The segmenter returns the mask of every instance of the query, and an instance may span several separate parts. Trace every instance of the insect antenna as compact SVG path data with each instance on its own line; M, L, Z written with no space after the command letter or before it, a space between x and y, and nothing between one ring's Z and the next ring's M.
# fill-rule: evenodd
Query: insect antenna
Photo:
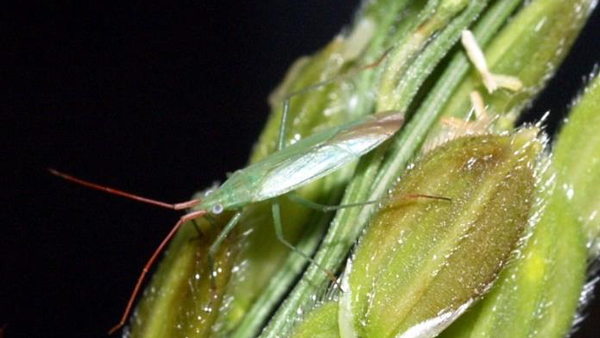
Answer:
M63 173L49 167L48 169L50 173L66 180L89 188L102 191L107 193L124 197L133 200L148 204L150 204L173 210L182 210L190 208L200 203L200 200L194 199L179 203L168 203L144 197L120 190L105 186L104 186L88 181Z
M158 257L175 234L181 225L196 218L206 215L208 211L202 210L186 213L180 218L153 253L143 268L139 276L135 286L130 296L123 314L119 322L108 331L110 335L124 326L130 314L137 296L146 277L150 269L156 261ZM197 199L193 199L185 202L172 204L144 197L109 187L104 186L88 181L63 173L49 167L50 173L56 176L71 182L93 189L102 191L111 194L120 196L137 201L174 210L183 210L194 206L201 202Z

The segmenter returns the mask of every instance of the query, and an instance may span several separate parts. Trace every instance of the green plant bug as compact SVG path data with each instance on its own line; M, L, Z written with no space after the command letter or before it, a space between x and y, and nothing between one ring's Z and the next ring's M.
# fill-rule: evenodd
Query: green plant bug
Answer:
M210 213L219 214L226 210L237 211L208 250L210 254L214 254L228 234L237 224L241 216L241 210L247 205L271 199L285 194L327 175L346 164L361 157L387 140L399 130L405 121L402 113L393 111L376 113L342 125L333 127L307 137L283 149L284 126L288 109L283 114L281 131L279 137L279 150L260 161L235 172L218 188L207 194L204 199L194 199L181 203L171 204L143 197L80 179L53 169L48 169L52 174L81 185L142 202L176 210L192 209L180 218L154 252L142 270L120 321L108 333L113 333L124 325L147 273L167 244L182 224ZM282 234L279 204L274 201L272 209L277 237L285 245L312 263L316 264L313 260L284 239ZM331 278L335 284L335 279L331 273L323 269Z

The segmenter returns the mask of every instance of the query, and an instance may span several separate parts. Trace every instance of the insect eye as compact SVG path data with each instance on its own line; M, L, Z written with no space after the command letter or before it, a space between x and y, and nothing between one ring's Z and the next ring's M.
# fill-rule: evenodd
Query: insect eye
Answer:
M213 206L211 210L212 213L214 214L218 214L222 213L224 208L223 207L221 204L216 204L218 205Z

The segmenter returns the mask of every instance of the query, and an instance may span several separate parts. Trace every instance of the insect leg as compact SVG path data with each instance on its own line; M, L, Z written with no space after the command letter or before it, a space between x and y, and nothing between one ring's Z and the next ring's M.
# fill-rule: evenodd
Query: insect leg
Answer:
M378 203L384 200L377 200L346 204L336 205L326 205L318 203L305 199L300 196L293 194L288 194L287 197L292 201L308 208L324 212L336 211L336 210L354 207L358 207ZM400 197L409 200L422 198L440 200L451 202L453 201L450 198L441 196L437 196L424 194L411 194Z
M366 202L355 203L336 205L326 205L314 202L292 193L285 195L292 201L308 208L324 212L336 211L336 210L367 205L373 204L381 202L381 200L365 201Z
M422 199L422 198L426 199L430 199L448 202L452 203L452 199L448 197L431 195L426 194L412 193L414 194L410 194L402 195L395 199L396 201L401 200L405 200Z
M326 273L334 285L335 285L341 290L342 290L341 286L336 279L334 274L330 271L318 263L313 259L297 248L285 239L283 234L281 218L280 206L278 202L274 202L272 205L272 211L275 231L277 239L284 245L294 252L302 257L310 263L316 266L325 273Z
M216 288L215 281L213 273L215 267L213 258L216 254L220 246L227 236L234 228L237 224L241 218L242 212L239 212L234 215L219 234L215 240L210 247L208 252L207 259L211 273L211 281L213 288Z
M290 103L291 97L287 97L283 105L282 112L282 116L280 124L280 128L278 137L277 150L282 150L285 146L285 136L287 127L287 123L289 112Z
M346 79L350 78L358 74L362 71L374 68L380 65L386 58L392 48L389 48L376 60L372 63L365 65L359 67L346 73L338 75L333 77L292 92L288 94L284 97L284 102L288 102L292 98L295 96L300 95L319 88L332 83Z
M277 150L282 150L285 146L285 138L290 107L291 99L296 96L303 94L335 82L350 78L365 70L377 67L383 62L392 48L389 48L373 63L362 66L344 74L338 75L333 77L311 85L285 95L282 110L282 116L280 124L280 128L277 147Z
M202 230L200 226L196 221L196 219L192 219L194 220L191 220L191 224L192 224L197 234L198 235L194 238L191 239L199 239L203 237L204 236L204 232Z
M242 214L240 211L233 216L220 233L209 249L209 255L215 255L220 246L227 236L231 231L236 226L239 221Z
M113 327L108 331L110 335L119 329L124 325L128 318L138 293L145 278L150 269L162 251L175 234L182 224L186 222L202 216L206 214L206 211L202 210L200 211L192 212L182 216L173 227L154 252L144 267L138 278L137 282L129 299L124 312L118 324Z

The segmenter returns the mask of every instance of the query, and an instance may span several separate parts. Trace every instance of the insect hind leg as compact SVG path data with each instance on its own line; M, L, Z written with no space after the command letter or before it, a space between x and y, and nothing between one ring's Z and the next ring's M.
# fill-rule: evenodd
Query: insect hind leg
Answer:
M291 194L286 195L288 199L295 203L296 203L308 208L323 212L327 212L336 211L342 209L357 207L374 204L381 202L381 200L377 200L354 203L335 205L326 205L311 201L293 193L289 193Z
M279 133L278 137L277 150L282 150L285 146L285 136L287 133L287 127L291 102L291 99L296 96L306 93L336 82L353 77L363 71L377 67L384 61L391 50L391 48L383 53L375 62L362 66L343 74L338 75L333 77L292 92L285 95L283 99L282 114Z
M298 195L292 193L287 195L288 199L305 207L324 212L337 211L337 210L355 207L360 207L364 206L379 203L384 201L382 200L377 200L354 203L335 205L326 205L314 202L306 199ZM452 202L452 199L448 197L416 193L405 195L401 197L406 200L423 199L442 200L440 201Z

